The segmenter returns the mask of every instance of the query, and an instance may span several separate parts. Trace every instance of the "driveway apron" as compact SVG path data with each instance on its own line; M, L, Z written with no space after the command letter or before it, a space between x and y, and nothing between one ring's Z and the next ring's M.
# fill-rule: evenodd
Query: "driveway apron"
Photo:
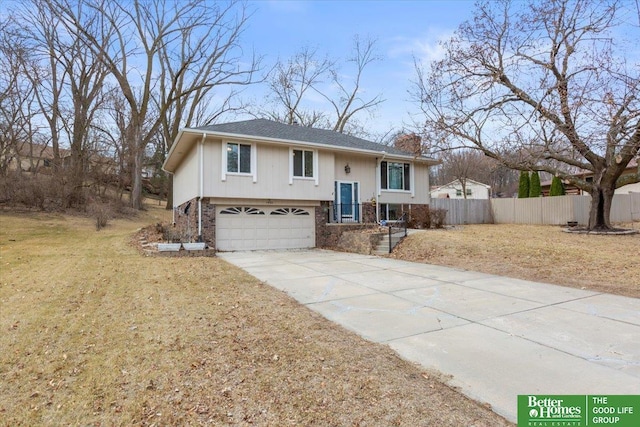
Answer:
M640 394L640 299L617 296L445 267L363 255L313 249L306 250L239 252L219 253L221 258L243 269L260 280L283 291L318 313L371 341L389 345L403 358L451 376L449 383L473 399L490 404L495 412L515 422L517 418L517 394Z

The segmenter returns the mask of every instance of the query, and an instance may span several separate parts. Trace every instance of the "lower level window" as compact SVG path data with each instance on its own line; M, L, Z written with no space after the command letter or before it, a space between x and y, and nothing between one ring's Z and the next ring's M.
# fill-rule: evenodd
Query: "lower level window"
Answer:
M393 221L397 220L401 217L402 213L402 205L398 204L380 204L380 220L389 221Z

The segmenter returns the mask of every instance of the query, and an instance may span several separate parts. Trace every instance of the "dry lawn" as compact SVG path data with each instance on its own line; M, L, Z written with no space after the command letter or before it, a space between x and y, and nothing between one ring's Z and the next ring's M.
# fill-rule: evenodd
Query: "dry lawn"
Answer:
M429 230L411 235L395 248L392 257L413 261L456 267L499 275L640 298L640 234L616 236L574 234L564 233L560 227L527 225L468 225L442 230ZM640 229L640 223L626 225Z
M217 258L145 257L128 242L136 229L156 221L164 212L156 209L135 220L118 220L97 233L91 219L43 214L0 214L0 425L101 425L105 426L154 425L364 426L498 426L510 424L486 408L444 385L436 372L428 372L400 359L388 347L370 343L320 317L279 292ZM435 232L443 241L466 232Z

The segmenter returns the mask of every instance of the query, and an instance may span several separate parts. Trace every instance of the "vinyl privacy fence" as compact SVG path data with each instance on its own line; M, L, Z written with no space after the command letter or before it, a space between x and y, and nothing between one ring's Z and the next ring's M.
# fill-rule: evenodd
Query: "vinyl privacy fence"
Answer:
M460 200L454 199L431 199L432 208L439 208L448 210L446 221L449 225L462 224L502 223L527 224L563 225L570 221L576 221L584 226L588 223L588 219L591 197L570 195L568 196L546 197L523 199ZM623 222L640 221L640 193L614 195L611 213L611 222Z
M455 199L435 198L430 200L430 208L447 210L445 223L450 225L467 224L482 224L493 223L492 213L490 200L486 199Z

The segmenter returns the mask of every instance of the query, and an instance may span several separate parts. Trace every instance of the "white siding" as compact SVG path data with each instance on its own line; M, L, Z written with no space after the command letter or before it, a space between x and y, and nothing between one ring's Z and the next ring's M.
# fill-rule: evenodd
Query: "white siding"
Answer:
M640 183L635 183L633 184L629 184L621 187L615 190L615 194L623 194L636 193L640 193Z
M440 198L444 194L448 194L450 199L465 199L464 195L457 195L458 190L462 191L462 185L458 182L454 182L438 188L431 192L431 198ZM466 186L466 190L471 190L471 195L466 197L468 199L489 199L489 190L486 186L471 182L467 182Z
M177 169L173 177L174 200L173 202L174 206L178 206L198 196L198 151L196 143L185 157L183 161Z
M318 151L318 186L314 179L294 179L289 185L289 147L285 146L262 144L257 144L256 148L257 162L257 179L254 183L252 176L246 176L227 174L225 182L221 179L222 157L221 141L207 141L205 147L205 188L204 197L228 198L278 199L293 200L332 200L334 176L334 154L324 151Z
M376 158L370 157L348 155L340 153L335 155L335 180L340 181L351 181L359 183L359 198L358 203L369 202L373 197L375 200L376 190ZM345 166L348 164L350 168L350 173L345 173ZM330 200L334 200L333 193Z
M359 203L367 202L375 198L378 193L379 172L377 168L380 158L322 150L314 150L317 160L316 172L318 179L290 179L290 146L284 145L243 141L256 144L256 158L255 165L257 172L255 182L252 175L225 174L223 179L223 145L227 140L209 138L204 142L203 159L203 180L204 184L203 197L221 199L285 200L297 201L334 201L334 181L353 181L359 183ZM381 190L378 197L379 203L418 204L429 204L429 189L428 165L412 162L412 190L408 192ZM177 169L174 178L174 195L176 206L198 196L199 174L198 145L196 143ZM345 167L348 163L351 173L345 173ZM244 142L238 140L232 142Z
M429 204L430 200L429 189L429 181L428 166L423 164L412 163L413 187L413 191L380 190L379 203L410 204Z

